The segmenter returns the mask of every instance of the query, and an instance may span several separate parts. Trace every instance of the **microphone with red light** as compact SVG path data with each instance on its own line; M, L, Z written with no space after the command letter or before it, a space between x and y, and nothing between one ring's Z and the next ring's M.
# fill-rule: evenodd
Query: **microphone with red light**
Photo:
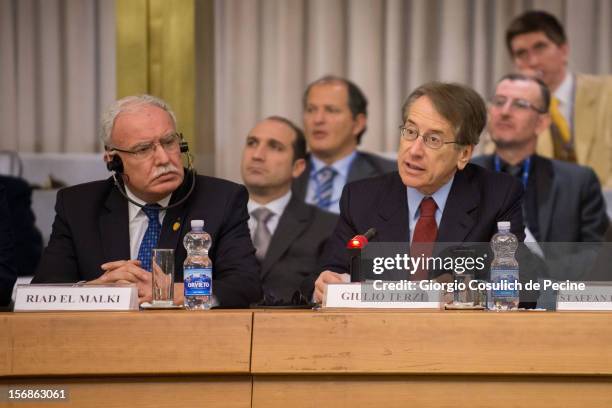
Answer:
M361 282L362 280L360 269L361 252L369 242L376 234L376 228L370 228L363 234L356 235L348 241L346 247L349 254L349 265L351 280L351 282Z

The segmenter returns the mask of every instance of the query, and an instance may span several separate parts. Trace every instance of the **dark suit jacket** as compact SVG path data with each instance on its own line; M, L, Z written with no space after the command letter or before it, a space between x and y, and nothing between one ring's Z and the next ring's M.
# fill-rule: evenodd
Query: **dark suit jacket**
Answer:
M523 242L524 230L521 209L523 189L519 181L508 175L495 173L469 163L465 169L456 173L438 229L437 242L488 242L497 231L497 221L510 221L512 232ZM410 242L406 188L398 173L394 172L378 177L347 184L344 188L340 202L340 218L334 232L325 248L323 270L327 269L341 273L348 273L348 255L345 249L346 243L351 237L373 227L378 232L372 241L387 242Z
M531 162L533 170L529 182L536 182L535 199L537 206L537 218L540 242L593 242L602 241L609 224L606 208L599 181L591 168L561 161L548 159L534 154ZM494 155L474 157L473 162L490 170L494 170ZM531 190L527 189L524 202L530 199ZM530 210L526 205L525 210Z
M356 156L351 165L347 179L347 183L392 172L397 170L397 162L386 159L377 155L358 151ZM308 184L312 167L309 154L306 159L307 165L305 170L294 182L292 187L293 193L303 201L306 197Z
M14 236L15 264L18 276L33 276L42 254L42 235L35 225L35 217L31 207L31 202L32 190L26 181L18 178L6 176L0 176L0 185L4 185L6 193L6 197L10 214L9 222Z
M190 220L201 219L205 221L205 230L211 235L213 243L209 255L213 263L213 292L222 307L245 307L261 298L261 289L257 265L247 223L248 217L246 206L248 195L244 187L224 180L203 176L197 176L197 181L193 192L186 202L177 207L168 210L164 218L158 248L174 248L176 281L182 281L183 264L186 254L183 244L183 237L190 229ZM63 189L58 192L56 207L56 215L49 244L44 253L33 283L90 281L102 275L100 265L109 261L130 259L128 208L127 202L114 185L111 178ZM192 176L186 175L184 182L172 196L171 204L184 197L191 185ZM180 223L180 228L174 232L174 223Z
M295 291L300 290L307 297L312 291L313 276L318 275L324 245L331 234L336 224L338 216L302 202L299 198L293 195L282 215L272 238L267 252L261 266L261 277L265 293L271 292L278 299L289 301Z
M6 306L10 303L12 291L16 280L17 273L15 263L14 238L10 220L11 216L6 196L6 189L0 184L0 306Z

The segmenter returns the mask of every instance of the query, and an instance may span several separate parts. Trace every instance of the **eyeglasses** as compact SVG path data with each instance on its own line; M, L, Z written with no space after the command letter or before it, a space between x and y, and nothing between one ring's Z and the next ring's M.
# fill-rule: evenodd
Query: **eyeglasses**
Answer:
M139 144L128 150L110 146L109 150L116 151L133 155L136 159L147 159L153 156L157 145L161 146L167 153L176 153L179 149L181 139L182 141L182 134L175 132L160 138L159 141Z
M420 135L423 139L424 144L428 147L432 149L439 149L446 144L460 144L459 142L455 141L446 142L441 134L435 133L428 133L421 135L418 129L414 126L408 125L410 126L400 126L401 137L407 141L415 141Z
M538 108L530 102L524 99L518 98L509 98L505 96L500 95L496 95L491 98L490 102L491 106L499 109L503 108L510 100L510 105L512 109L519 111L526 111L531 109L541 114L547 113L547 109Z

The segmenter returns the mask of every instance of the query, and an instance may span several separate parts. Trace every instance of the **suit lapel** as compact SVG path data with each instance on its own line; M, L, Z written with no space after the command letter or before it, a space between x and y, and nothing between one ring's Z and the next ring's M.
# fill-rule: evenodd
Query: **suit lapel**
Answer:
M596 124L598 111L595 106L596 98L599 90L593 88L593 83L589 82L579 75L577 75L575 85L576 93L574 105L574 127L573 132L578 163L586 163L589 155L589 148L593 146L592 140L595 136L596 131L601 128ZM596 82L594 86L600 86Z
M539 155L547 157L554 157L554 149L552 139L552 135L549 127L542 132L538 135L536 151Z
M551 219L557 190L556 185L553 187L554 179L554 175L551 161L534 155L534 171L536 186L536 196L538 212L538 226L540 233L540 241L547 242L550 233Z
M130 251L129 220L127 200L117 191L115 187L111 187L111 189L104 204L104 209L99 220L99 226L104 257L105 262L130 259Z
M187 204L189 200L180 205L166 210L158 243L158 248L177 249L180 244L179 239L183 230L186 232L190 230L190 225L186 225L188 220L186 219L188 208ZM192 176L185 172L186 176L182 184L172 195L169 206L176 202L187 194L192 182ZM196 196L197 184L192 194Z
M388 180L388 186L382 191L385 191L385 197L381 200L378 215L380 224L376 226L378 233L375 239L380 242L408 242L410 235L408 219L408 209L406 187L403 183L397 171Z
M311 211L306 205L299 201L299 198L293 195L280 219L276 229L272 237L269 248L262 265L261 270L261 274L262 280L270 271L272 266L277 263L281 257L295 240L304 230L308 225Z
M470 177L472 164L469 164L464 170L456 172L455 176L444 210L438 231L437 242L464 242L469 233L475 225L475 220L471 214L478 206L480 199L480 192L473 184Z

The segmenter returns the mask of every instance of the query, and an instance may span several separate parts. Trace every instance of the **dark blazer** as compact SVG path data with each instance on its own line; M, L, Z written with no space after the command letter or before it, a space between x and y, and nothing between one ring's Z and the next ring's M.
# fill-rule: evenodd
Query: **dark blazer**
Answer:
M10 220L11 216L6 196L6 190L0 183L0 306L6 306L10 303L13 287L16 281L17 271L15 264L14 238Z
M366 178L378 176L390 172L397 171L397 163L374 154L358 151L356 156L351 165L347 179L347 183L359 180ZM292 189L294 194L302 200L306 198L308 184L312 167L309 154L306 159L307 166L300 176L293 183Z
M548 159L534 154L531 162L533 171L530 175L530 182L536 182L535 199L537 206L537 216L538 228L541 242L593 242L602 241L609 225L609 220L606 212L606 208L599 181L591 168L566 162ZM494 170L494 155L474 157L473 162L490 170ZM527 189L524 202L528 201L531 189ZM525 212L530 209L526 205Z
M18 178L6 176L0 176L0 185L4 185L6 193L6 198L10 214L9 222L14 235L15 264L18 276L33 276L42 254L42 235L35 225L35 217L31 207L31 203L32 189L26 181Z
M519 181L508 175L495 173L469 163L465 169L456 173L438 229L437 242L488 242L497 231L497 221L510 221L512 232L523 242L524 231L521 207L523 189ZM341 273L348 273L348 255L345 249L346 243L351 237L373 227L378 232L372 241L387 242L410 242L410 237L406 188L398 173L394 172L378 177L347 184L344 188L340 202L340 218L335 230L326 246L323 257L323 270L327 269Z
M169 209L165 215L158 247L175 249L175 268L176 280L182 282L183 263L187 254L183 246L183 237L190 229L190 220L195 219L204 219L206 231L211 234L213 245L208 253L213 263L213 292L222 307L245 307L261 298L261 286L258 275L258 267L250 237L247 223L248 217L246 206L248 195L245 187L224 180L198 175L195 188L186 202L177 207ZM97 181L63 189L58 192L55 218L50 239L33 282L37 283L54 282L76 282L82 280L92 280L103 274L99 266L105 262L130 259L128 208L126 199L122 196L110 179ZM171 204L185 196L192 183L192 177L187 174L183 183L172 196ZM175 232L173 227L177 223L181 225Z
M294 292L300 290L307 297L312 291L313 276L318 275L324 245L331 234L336 224L338 216L307 204L293 195L282 215L271 240L270 245L261 266L261 278L265 293L271 292L277 299L290 301Z

